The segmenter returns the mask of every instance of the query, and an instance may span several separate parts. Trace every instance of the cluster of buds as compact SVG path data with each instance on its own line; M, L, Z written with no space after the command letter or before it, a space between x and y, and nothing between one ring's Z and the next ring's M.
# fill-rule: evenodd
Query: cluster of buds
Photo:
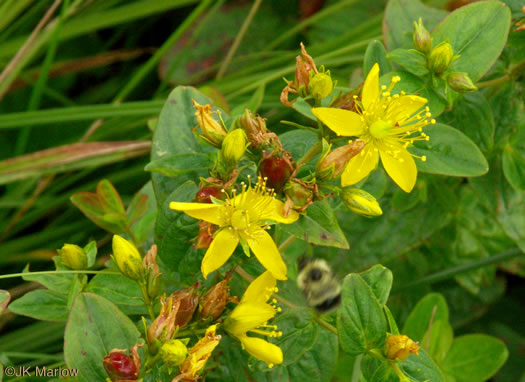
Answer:
M194 106L196 110L195 115L198 125L194 130L198 128L202 131L203 135L200 135L201 138L210 144L215 147L220 148L223 141L228 133L220 116L219 112L215 112L219 115L220 122L214 119L212 114L211 105L208 104L203 106L199 104L194 100L192 100Z
M443 41L432 49L432 39L429 33L423 25L421 17L416 24L414 21L413 44L416 49L427 57L427 67L430 71L438 76L441 76L446 73L445 79L450 87L457 92L469 92L477 90L477 88L469 77L467 73L461 72L447 72L452 64L459 56L454 56L454 52L452 46L448 41Z
M384 353L387 359L394 361L404 361L412 354L418 355L419 350L420 346L406 335L389 335L386 340Z
M309 95L319 100L331 94L335 86L331 78L329 71L325 71L323 66L318 69L312 57L307 52L303 44L301 42L301 55L296 57L296 68L294 81L287 81L287 84L281 93L280 99L283 104L288 107L292 106L295 101L289 101L289 93L296 94L303 98Z
M87 255L83 249L77 245L71 244L64 244L62 248L57 251L60 256L62 264L74 270L80 270L88 268L88 260Z
M198 294L195 290L198 286L198 284L190 288L176 291L168 297L161 297L161 311L157 317L150 326L147 332L147 336L150 347L150 353L156 354L162 345L173 338L177 330L185 326L190 322L195 311L198 305L199 299Z
M141 366L141 361L138 352L139 345L135 345L129 350L130 355L126 354L126 349L112 349L109 354L104 357L103 362L103 366L111 381L121 382L132 381L136 381L138 378Z

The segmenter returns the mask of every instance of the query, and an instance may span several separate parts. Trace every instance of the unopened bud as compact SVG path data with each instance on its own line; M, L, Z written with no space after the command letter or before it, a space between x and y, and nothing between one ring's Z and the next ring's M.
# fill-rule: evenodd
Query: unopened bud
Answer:
M194 100L192 100L194 106L196 110L195 115L198 125L204 135L200 136L207 141L212 145L218 148L220 147L223 140L227 134L227 131L221 122L219 122L213 118L212 113L211 105L205 105L203 106L199 104Z
M205 295L201 299L201 305L200 316L204 319L209 319L213 321L220 317L229 299L230 295L230 289L228 285L229 279L225 279L215 285L207 291Z
M321 99L328 96L332 93L334 86L329 71L324 73L319 72L312 75L311 76L308 87L310 95L317 99Z
M439 74L443 73L448 69L454 58L454 54L452 46L447 42L442 42L431 50L428 60L427 64L429 69L433 72Z
M385 347L385 353L386 357L390 360L399 361L403 361L407 359L410 354L414 354L418 355L419 345L415 342L405 335L389 335L386 340Z
M266 186L273 189L277 192L280 192L288 180L293 170L292 166L285 158L281 157L269 157L262 161L259 167L259 172L263 178L266 178Z
M79 270L86 269L88 264L87 254L85 252L82 248L76 245L72 244L64 244L62 248L56 251L59 253L62 263L63 264L68 267L75 270Z
M448 75L447 78L448 85L454 90L461 93L468 92L476 91L477 87L473 83L467 73L459 72L455 72Z
M246 133L241 129L235 129L226 135L222 143L222 149L221 153L224 160L227 162L235 164L238 163L244 154L247 147L247 140Z
M180 290L178 290L172 293L170 297L172 299L176 302L180 302L179 308L175 320L175 325L181 328L187 325L191 320L194 313L198 306L199 300L199 295L195 291L193 287Z
M175 340L170 340L163 344L160 350L160 355L163 361L167 366L171 367L178 366L182 364L186 358L188 354L188 350L186 346L182 341L174 339Z
M118 235L114 235L112 244L113 252L113 257L121 273L134 280L140 279L143 275L144 271L141 256L136 247L130 242Z
M299 183L291 181L287 183L284 190L286 195L293 201L293 208L301 208L306 206L312 202L313 194L313 190Z
M154 243L143 260L143 266L145 270L146 274L146 286L149 297L153 299L157 297L160 293L161 289L161 275L159 271L159 268L156 262L156 258L158 249Z
M109 377L111 381L130 380L137 380L140 368L140 363L138 369L136 364L131 357L125 354L125 350L113 349L103 360L103 366Z
M259 116L255 116L250 110L246 109L241 117L236 121L236 125L243 130L246 134L248 140L252 147L256 148L264 144L269 144L269 135L266 127L266 123L264 119Z
M317 167L317 176L322 180L332 180L337 178L343 171L350 159L360 153L364 146L364 142L360 140L357 140L348 144L338 148L330 152L323 158L319 160Z
M380 206L375 198L371 195L365 191L360 189L354 188L348 188L343 191L343 196L342 196L344 203L351 211L360 215L368 217L379 216L383 213Z
M431 51L432 45L432 39L429 33L423 25L421 17L418 22L414 22L413 43L415 48L419 51L426 54Z
M150 346L150 352L155 353L158 351L157 343L163 343L172 338L177 328L175 322L180 305L180 301L176 301L170 296L169 298L163 297L160 298L161 310L159 314L152 323L148 329L147 335Z

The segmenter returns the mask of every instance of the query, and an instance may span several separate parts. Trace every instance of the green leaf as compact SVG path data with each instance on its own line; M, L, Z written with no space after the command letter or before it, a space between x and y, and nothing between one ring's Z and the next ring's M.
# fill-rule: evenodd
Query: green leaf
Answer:
M404 91L408 94L415 94L425 98L428 100L428 106L434 118L441 114L445 110L446 103L432 88L428 87L425 81L418 77L410 73L402 71L390 72L380 78L380 85L384 85L388 86L391 82L393 76L399 76L401 80L394 87L391 92L393 94L398 94L402 91Z
M502 158L503 164L503 172L507 180L516 191L525 191L525 153L520 152L519 148L515 147L509 144L504 147Z
M414 381L423 382L441 382L445 380L442 372L425 350L420 349L418 355L411 354L405 361L400 362L400 365L406 375Z
M489 167L485 158L477 146L466 136L458 130L450 126L438 123L434 125L430 125L423 131L430 137L429 141L420 141L415 143L415 147L409 149L410 152L419 156L426 156L426 161L415 160L419 171L429 173L453 176L479 176L488 172Z
M128 349L139 342L139 333L132 321L113 304L104 298L92 293L82 293L76 298L66 325L64 343L64 357L69 368L79 369L78 380L82 382L103 381L107 376L102 364L102 359L113 349Z
M392 60L409 72L417 76L425 76L429 72L426 66L426 59L425 55L421 53L414 49L395 49L388 54L388 59Z
M472 334L459 337L455 339L442 365L444 371L454 376L457 382L479 382L486 381L498 371L508 358L508 350L504 343L495 337L481 334Z
M366 378L366 381L371 382L399 382L399 379L390 365L387 361L383 359L379 359L374 356L367 354L365 354L360 363L362 375Z
M385 10L385 16L383 22L383 33L385 44L388 50L391 51L397 48L404 48L406 49L413 48L412 38L413 28L413 23L421 17L425 28L430 31L447 15L447 11L430 7L422 3L418 0L390 0Z
M157 216L158 213L155 195L151 181L149 181L137 192L129 206L127 211L129 224L132 224L132 230L139 244L146 243L145 249L149 249L154 242L154 229Z
M120 196L118 192L115 188L107 179L102 179L98 184L96 188L96 192L99 197L99 201L102 208L105 212L113 212L113 213L125 215L126 212Z
M97 251L96 241L90 241L87 245L83 247L84 251L86 254L88 260L88 264L87 267L89 268L94 264L96 259Z
M125 229L126 217L123 215L116 215L116 219L113 221L108 219L109 214L106 214L102 207L100 198L97 194L89 192L80 192L72 195L70 199L73 204L91 221L98 226L111 233L122 233Z
M1 315L9 303L11 297L9 292L5 290L0 290L0 313Z
M449 316L448 307L446 301L442 295L437 293L429 293L419 301L409 315L404 325L402 332L415 341L421 341L431 324L431 322L435 322L439 321L448 322Z
M171 92L162 109L154 135L151 156L152 162L182 154L202 154L212 150L209 146L199 143L196 139L192 130L197 124L194 115L195 111L192 101L193 99L201 105L210 104L210 99L192 87L185 87L179 86ZM186 172L174 178L167 177L161 173L155 172L152 173L152 180L158 206L162 206L167 196L182 184L188 180L194 180L207 174L204 170Z
M308 242L319 245L346 249L350 248L348 242L344 234L339 226L338 221L333 210L327 201L323 200L315 203L308 208L305 215L301 215L297 222L280 226L282 230L303 240L306 236Z
M435 361L439 364L443 361L452 344L453 338L453 331L451 325L447 321L441 320L434 321L425 334L420 344L429 354L432 358Z
M155 227L156 242L158 246L158 255L167 266L174 270L177 270L180 262L186 253L191 247L191 240L198 234L198 220L188 216L183 212L169 209L169 205L171 201L186 202L190 202L195 195L198 189L193 181L187 181L172 192L159 207L159 211Z
M310 110L312 109L311 105L306 102L302 97L298 97L295 101L292 106L292 108L307 118L313 121L317 121L317 119Z
M388 324L389 328L389 332L394 335L396 335L400 334L397 324L389 308L385 305L383 307Z
M349 274L344 278L342 289L342 302L337 314L337 326L339 337L340 346L346 352L350 354L357 355L365 353L371 349L383 347L385 341L387 329L387 323L380 304L371 289L363 279L358 274Z
M366 77L373 66L378 62L380 69L380 73L385 74L391 72L392 68L388 60L385 48L382 42L377 40L372 40L368 45L365 54L363 65L363 75L365 79Z
M249 100L245 104L241 104L237 106L231 111L230 118L232 119L236 117L241 116L244 112L246 108L252 112L256 113L260 106L263 100L265 91L265 85L263 85L258 87Z
M286 151L290 152L293 158L297 160L304 156L308 151L318 140L318 135L312 131L302 130L293 130L280 135L279 136L281 143Z
M380 264L376 264L367 270L359 274L362 278L369 286L380 303L380 304L385 305L388 300L393 281L393 274L389 269L385 267Z
M487 100L481 92L475 92L473 93L465 93L455 103L453 112L454 116L454 125L477 144L483 151L490 151L494 144L494 140L495 126L491 108Z
M178 154L161 158L161 159L151 161L145 168L145 171L157 172L169 177L176 177L183 174L191 172L195 172L206 169L212 165L213 163L209 155L201 153L191 153L187 154Z
M120 310L127 315L136 314L146 315L147 311L142 299L142 294L138 285L135 281L121 275L108 274L100 273L90 280L85 291L94 293L103 297L117 305Z
M432 32L433 43L434 47L441 42L448 40L452 46L455 54L461 56L452 65L452 70L458 72L466 72L474 82L478 80L485 74L498 58L506 43L511 21L511 14L509 8L499 1L480 1L462 7L453 12Z
M298 361L306 351L310 350L316 343L318 335L318 326L314 321L313 313L312 309L296 309L286 312L278 316L272 323L278 325L278 330L283 332L283 336L279 337L275 342L283 352L284 358L282 366L288 366Z
M63 294L50 290L44 289L46 290L37 290L26 293L25 295L12 302L9 306L9 310L14 313L17 314L31 317L38 320L62 322L66 321L68 315L67 302L67 296Z

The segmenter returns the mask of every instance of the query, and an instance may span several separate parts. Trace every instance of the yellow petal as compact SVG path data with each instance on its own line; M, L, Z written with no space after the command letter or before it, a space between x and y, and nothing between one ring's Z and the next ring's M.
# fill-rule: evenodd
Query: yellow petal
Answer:
M230 257L237 246L239 241L239 237L236 232L236 231L231 228L226 228L219 231L212 241L203 259L201 266L201 272L206 280L208 274L220 268L228 259Z
M288 217L284 217L282 214L284 203L279 200L275 199L265 208L263 213L258 217L262 220L272 220L279 223L288 224L294 223L299 218L299 214L293 210L290 212Z
M270 235L266 231L261 229L260 231L253 232L252 235L244 237L249 246L261 264L278 280L286 280L287 269L285 264L282 259L278 249Z
M241 300L241 303L245 302L258 303L266 303L276 285L276 279L268 270L252 281L246 290Z
M424 107L427 102L428 102L426 98L421 97L413 95L407 95L405 96L400 96L394 108L387 114L386 118L397 122L401 122L408 118L418 111Z
M248 331L256 328L264 324L273 317L276 313L275 309L270 305L265 303L261 304L240 303L233 311L230 315L228 321L227 330L231 333L238 337L243 335Z
M224 206L219 204L197 203L193 203L171 202L169 206L170 209L181 211L185 212L188 215L195 218L200 220L204 220L211 223L219 225L225 225L223 215L221 209L225 208Z
M397 153L396 157L393 156L387 151L380 150L381 161L387 173L402 190L408 193L413 189L417 178L417 170L416 165L411 155L405 148L400 145L396 145L395 149Z
M265 362L270 365L282 364L283 359L283 355L282 351L278 346L264 340L260 338L244 336L244 337L239 338L245 348L247 352L256 358Z
M374 103L379 96L379 66L376 62L368 74L363 86L362 95L362 103L365 110L369 109L370 105Z
M378 154L374 145L368 143L361 152L350 160L345 169L341 177L341 183L343 187L355 184L365 178L370 172L376 168L378 160Z
M313 108L312 113L320 120L338 135L347 136L358 136L363 135L365 124L360 115L354 112L348 110L333 108Z

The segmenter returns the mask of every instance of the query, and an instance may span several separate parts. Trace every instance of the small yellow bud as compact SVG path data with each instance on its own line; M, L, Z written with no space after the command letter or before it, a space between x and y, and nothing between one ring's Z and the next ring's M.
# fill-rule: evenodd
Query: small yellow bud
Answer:
M427 65L430 70L435 73L440 74L444 72L448 69L454 58L454 54L452 46L447 42L442 42L431 50L428 60Z
M331 77L328 73L323 73L319 72L314 74L311 71L311 78L308 86L309 92L313 97L317 99L321 99L328 96L332 93L334 86Z
M454 90L462 93L476 91L477 87L473 83L467 73L455 72L448 75L447 78L448 85Z
M368 217L379 216L383 213L379 204L375 198L371 195L365 191L360 189L354 188L348 188L343 191L343 200L345 204L351 211L360 215Z
M199 104L194 100L192 100L194 106L196 110L195 114L194 114L198 124L198 126L205 136L200 136L212 145L216 147L220 147L221 143L226 136L227 132L221 121L221 123L213 118L212 113L211 105L205 105L203 106Z
M241 129L235 129L226 135L222 144L222 156L224 160L231 163L238 163L244 154L247 147L247 140L246 133Z
M77 270L81 270L87 268L88 262L87 255L84 250L80 247L76 245L72 244L65 244L61 249L57 250L61 258L62 263L66 266L72 269Z
M418 22L414 22L413 43L415 48L419 51L423 53L427 53L431 51L432 45L432 39L429 33L423 25L421 17Z
M178 366L182 364L186 358L188 354L188 349L182 341L174 339L175 340L170 340L163 344L160 350L160 355L162 359L166 365L171 367Z
M130 242L118 235L114 235L112 244L114 260L122 274L134 280L137 280L142 277L144 270L141 255L135 246Z
M385 347L385 353L386 357L390 360L399 361L403 361L407 359L410 354L414 354L418 355L419 345L415 342L405 335L389 335L386 340Z

